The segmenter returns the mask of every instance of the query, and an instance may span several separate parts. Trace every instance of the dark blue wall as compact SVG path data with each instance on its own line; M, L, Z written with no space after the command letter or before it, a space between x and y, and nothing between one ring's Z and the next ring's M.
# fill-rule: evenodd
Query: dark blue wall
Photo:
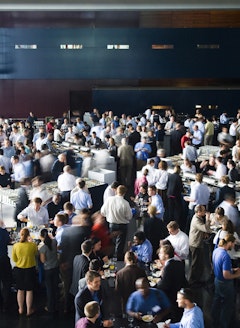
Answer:
M219 116L222 112L222 110L226 110L230 116L235 116L240 104L240 91L238 90L193 90L190 89L186 90L182 89L174 90L175 89L169 90L165 89L159 90L137 90L93 90L93 105L101 110L112 109L117 116L124 112L134 115L137 115L153 105L169 105L173 107L177 113L187 113L191 114L195 113L195 105L201 105L205 107L209 105L218 105L218 110L206 110L202 113L208 116L216 115Z
M2 49L0 57L0 78L5 79L148 79L171 78L239 78L240 74L239 56L240 46L240 29L167 29L85 28L64 29L58 28L43 28L39 29L21 28L5 28L0 30L1 40L0 45ZM34 50L14 50L14 44L37 44L38 48ZM60 44L83 44L83 50L60 50ZM107 50L106 44L129 44L130 50ZM174 44L174 50L151 50L151 44ZM220 49L197 49L195 46L200 43L207 44L220 44Z

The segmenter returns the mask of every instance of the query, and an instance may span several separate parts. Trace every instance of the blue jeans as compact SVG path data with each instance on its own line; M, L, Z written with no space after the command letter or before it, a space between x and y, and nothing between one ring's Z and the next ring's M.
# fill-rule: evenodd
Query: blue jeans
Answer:
M224 328L228 328L233 327L235 308L235 297L234 284L233 280L224 281L220 281L216 277L214 282L215 288L215 290L212 309L213 327Z
M44 271L45 277L45 282L47 294L47 307L49 312L53 312L55 311L57 307L58 293L59 273L59 269L58 268L54 268L52 269L46 270Z

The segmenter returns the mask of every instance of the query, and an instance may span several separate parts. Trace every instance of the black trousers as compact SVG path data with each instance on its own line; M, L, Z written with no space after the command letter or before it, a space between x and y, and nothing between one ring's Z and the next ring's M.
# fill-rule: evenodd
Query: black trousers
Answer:
M109 224L110 232L115 232L117 233L114 241L115 245L115 254L117 255L117 259L121 262L124 258L124 250L127 234L127 224L119 224L111 223Z

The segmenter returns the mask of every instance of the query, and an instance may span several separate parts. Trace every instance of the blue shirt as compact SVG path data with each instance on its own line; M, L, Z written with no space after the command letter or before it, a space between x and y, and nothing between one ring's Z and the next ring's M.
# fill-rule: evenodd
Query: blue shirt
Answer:
M142 244L138 245L135 245L132 247L132 251L136 253L137 253L137 258L139 262L141 262L148 263L152 261L152 253L153 251L151 242L147 239L145 239L145 240Z
M151 205L156 207L156 213L155 217L161 219L163 219L163 216L165 211L162 199L160 195L157 194L151 197Z
M140 160L147 160L149 158L149 154L150 154L152 150L150 145L146 143L140 142L139 142L135 145L134 150L136 153L136 158Z
M232 272L232 268L231 259L229 255L226 250L220 247L217 247L213 252L212 260L213 264L214 273L216 278L221 281L228 281L230 280L226 280L223 276L223 271L228 271Z
M93 204L92 202L91 195L83 190L81 188L79 191L74 193L71 198L71 202L74 206L76 210L80 210L84 208L91 208Z
M142 295L140 291L136 291L131 294L128 299L126 307L126 311L139 312L143 315L148 314L146 313L152 311L157 314L161 311L166 309L170 307L171 306L169 301L167 297L164 292L158 289L150 288L149 290L149 294L146 298Z
M184 312L181 321L177 323L171 324L170 323L170 328L204 328L204 323L202 310L195 304L195 305L193 308L189 309L184 309Z

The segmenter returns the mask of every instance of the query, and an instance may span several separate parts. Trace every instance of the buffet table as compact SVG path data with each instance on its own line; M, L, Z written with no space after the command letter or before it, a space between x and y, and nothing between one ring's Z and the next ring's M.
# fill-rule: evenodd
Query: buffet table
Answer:
M87 187L91 195L93 203L93 206L92 211L94 212L100 209L103 203L103 194L108 184L106 183L91 179L86 178L82 178L84 179L86 183L86 187ZM15 189L1 188L0 191L1 217L3 212L2 206L7 205L11 207L15 207L18 195L18 189ZM58 186L56 181L52 181L44 184L44 185L48 192L53 195L59 192ZM30 192L31 188L29 191Z

